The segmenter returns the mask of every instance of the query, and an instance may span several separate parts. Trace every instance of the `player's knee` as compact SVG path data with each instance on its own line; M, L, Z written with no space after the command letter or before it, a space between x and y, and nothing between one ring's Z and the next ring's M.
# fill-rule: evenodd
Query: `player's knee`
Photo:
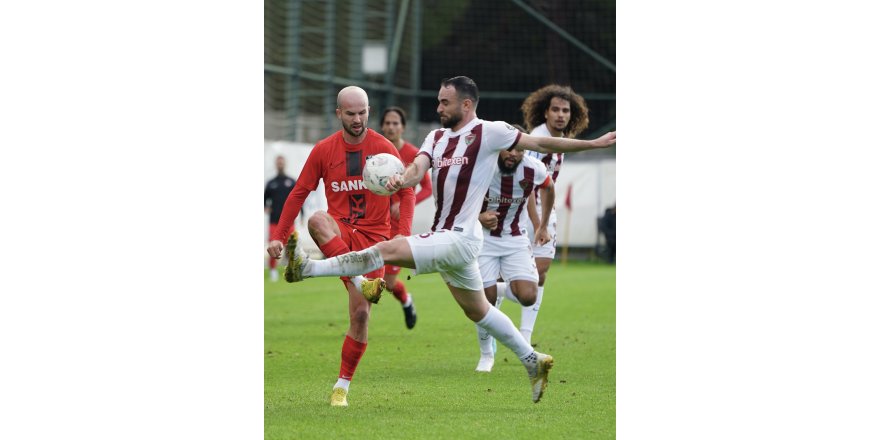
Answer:
M399 259L400 255L399 247L402 240L394 240L378 242L375 246L379 251L385 261L395 261Z
M479 311L475 310L464 310L464 312L467 318L476 323L477 322L483 319L486 315L486 313L484 312Z
M326 211L317 211L309 218L307 224L310 231L315 230L321 230L326 228L329 226L329 222L333 220Z
M543 286L546 278L546 270L544 271L539 271L538 280L538 284L539 286Z
M394 289L394 288L397 283L397 275L395 274L387 274L387 272L384 276L384 279L386 283L387 289L390 290Z
M307 225L310 235L315 239L328 239L335 235L333 228L334 220L329 214L323 211L318 211L308 219Z
M537 286L533 284L529 284L524 286L522 285L518 286L518 289L514 293L518 300L522 306L530 306L534 305L537 299Z

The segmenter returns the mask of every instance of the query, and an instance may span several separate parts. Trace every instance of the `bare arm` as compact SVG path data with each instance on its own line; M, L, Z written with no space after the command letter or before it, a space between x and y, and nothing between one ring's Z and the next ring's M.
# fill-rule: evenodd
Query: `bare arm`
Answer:
M540 190L541 191L542 205L542 214L540 227L546 228L553 208L555 203L555 187L552 179L550 179L548 185Z
M543 137L533 136L523 133L516 145L516 150L530 150L542 153L569 153L601 148L606 148L614 145L616 141L616 130L593 140L582 140L557 137Z
M549 242L552 238L547 231L548 223L551 213L555 203L555 187L552 180L548 178L548 185L540 190L541 191L542 205L542 215L540 224L536 229L536 242L539 246Z
M527 204L527 214L533 226L534 225L539 225L541 220L538 216L536 205L536 199L535 192L532 192L529 197Z

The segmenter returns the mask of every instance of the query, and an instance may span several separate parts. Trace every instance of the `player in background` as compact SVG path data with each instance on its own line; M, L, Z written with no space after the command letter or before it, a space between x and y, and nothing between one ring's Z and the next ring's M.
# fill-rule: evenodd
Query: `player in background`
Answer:
M396 147L405 166L411 164L419 150L413 145L401 138L406 126L406 114L400 107L390 107L384 110L380 123L383 135ZM404 284L398 277L401 267L392 265L386 265L384 278L387 287L402 305L405 318L406 328L411 329L415 326L417 318L412 296L406 289ZM431 196L432 189L430 174L426 173L419 183L420 189L415 195L415 203L417 204ZM399 229L399 208L400 196L396 193L392 196L391 209L391 235L396 236Z
M574 138L586 128L589 122L587 106L583 98L568 87L553 84L543 87L529 95L524 101L521 107L527 129L532 137L555 137ZM536 301L532 306L522 306L520 325L520 332L529 344L543 298L546 276L556 251L557 237L557 218L555 208L551 202L550 218L546 223L551 240L541 245L535 244L533 251L539 277ZM563 153L529 151L525 154L537 159L544 163L554 182L557 180L564 157ZM537 216L542 210L544 200L539 193L533 193L529 200L527 228L534 244L536 239L534 225L542 223L542 219ZM516 299L507 292L508 283L497 283L497 294L499 298Z
M278 155L275 161L277 171L277 175L267 182L264 192L264 207L265 211L269 216L269 235L270 239L277 226L282 210L285 201L296 184L296 180L291 177L286 175L285 171L286 161L284 156ZM270 280L275 283L278 279L277 260L269 257L270 276Z
M295 188L287 199L277 228L267 248L270 257L279 259L284 248L283 241L290 233L295 219L308 195L318 187L319 180L323 179L329 211L317 211L308 220L308 231L324 255L328 258L364 249L390 238L390 197L373 194L362 183L362 168L368 156L386 152L399 158L397 150L386 138L367 127L369 105L367 93L359 87L350 86L341 90L337 97L336 115L343 129L317 143L307 159ZM348 294L350 326L343 341L339 376L331 394L331 406L348 406L347 397L350 383L367 345L370 304L364 296L380 295L384 285L382 266L341 277ZM400 233L409 236L414 206L413 189L400 193ZM285 279L289 282L294 281L294 275L289 264L285 269Z
M432 180L437 210L430 233L392 239L362 250L320 261L312 261L301 250L296 230L289 238L285 251L293 268L295 281L318 276L352 275L377 270L387 263L414 269L416 274L438 272L466 316L515 353L525 368L531 383L532 400L538 403L547 385L549 371L553 365L553 357L535 351L525 340L507 316L489 304L485 296L477 259L483 236L478 220L481 205L497 165L498 153L503 150L534 150L544 152L570 152L609 147L615 143L616 133L612 132L594 140L531 137L500 121L483 121L475 115L479 97L476 84L469 78L460 76L441 81L437 110L443 127L428 134L414 162L407 167L403 176L392 176L385 187L390 191L414 187L428 169L432 168Z
M501 298L496 298L496 280L501 276L520 305L529 306L536 302L538 274L532 254L531 241L525 227L524 209L531 193L540 190L543 199L550 202L544 204L545 211L542 219L549 219L549 211L555 196L553 182L544 164L532 157L524 156L523 152L502 150L499 154L498 169L494 174L483 202L479 219L483 227L483 245L478 257L478 261L486 297L489 303L499 307ZM475 371L490 372L494 364L494 337L477 325L478 340L481 356ZM541 245L551 239L545 223L540 223L537 229L537 244ZM517 125L519 131L526 131Z

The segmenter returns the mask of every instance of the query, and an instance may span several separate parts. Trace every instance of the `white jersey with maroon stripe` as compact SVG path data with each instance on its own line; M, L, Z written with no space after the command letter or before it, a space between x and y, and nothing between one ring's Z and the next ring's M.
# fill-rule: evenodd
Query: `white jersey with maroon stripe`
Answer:
M522 219L529 195L533 192L548 185L550 177L547 172L545 165L533 157L525 156L512 174L501 174L500 169L496 171L483 202L481 212L488 210L496 211L498 216L498 225L493 230L483 229L484 235L498 237L503 235L526 236L526 226Z
M436 210L431 231L448 230L461 232L482 240L481 228L478 217L483 200L489 185L498 168L498 152L515 146L521 135L519 131L503 121L486 121L476 118L454 133L451 129L437 129L428 134L420 150L419 155L426 155L431 161L432 182Z
M540 153L535 151L527 150L524 154L535 158L544 163L555 184L559 174L563 160L564 154L562 153ZM545 123L533 129L530 135L540 137L553 137L549 131ZM536 197L537 209L540 216L541 210L541 200L537 193Z

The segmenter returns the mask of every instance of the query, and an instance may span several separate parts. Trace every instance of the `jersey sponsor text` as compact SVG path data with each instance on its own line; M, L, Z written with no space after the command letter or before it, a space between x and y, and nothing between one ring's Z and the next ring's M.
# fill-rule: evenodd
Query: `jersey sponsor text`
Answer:
M439 158L435 159L434 167L438 169L450 166L457 165L468 165L469 161L468 157L460 156L459 157L443 158Z
M362 180L363 179L354 179L350 180L336 181L331 182L331 190L334 192L350 191L363 190L367 189Z

